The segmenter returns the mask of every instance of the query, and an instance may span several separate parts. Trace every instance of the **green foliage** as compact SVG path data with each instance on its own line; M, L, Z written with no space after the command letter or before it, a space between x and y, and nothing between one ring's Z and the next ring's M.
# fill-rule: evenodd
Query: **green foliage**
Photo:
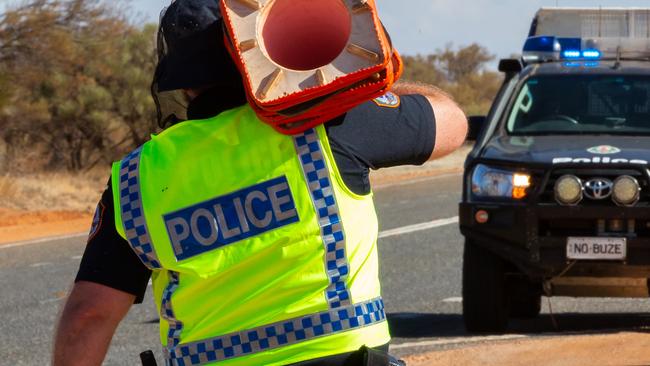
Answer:
M486 114L494 97L497 93L502 80L501 76L495 72L487 71L485 65L495 58L484 48L476 44L454 50L449 46L431 55L404 56L404 80L421 82L435 85L451 94L468 115Z
M406 80L422 82L422 83L434 85L439 85L445 81L446 77L442 71L439 68L437 64L437 59L436 55L429 55L427 56L418 55L414 56L403 56L404 66L404 73L402 78Z
M155 108L148 91L155 64L154 39L156 27L151 25L141 27L130 24L113 3L96 0L33 0L19 7L8 10L0 16L0 137L9 146L6 159L10 164L9 169L23 171L46 168L76 171L88 168L98 163L107 163L117 158L133 146L142 143L155 128Z

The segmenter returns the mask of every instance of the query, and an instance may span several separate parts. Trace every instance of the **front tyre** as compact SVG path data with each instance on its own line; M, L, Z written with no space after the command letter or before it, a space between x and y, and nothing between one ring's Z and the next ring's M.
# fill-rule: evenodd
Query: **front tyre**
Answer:
M530 281L524 276L521 275L517 276L513 276L509 278L509 287L508 291L509 295L509 317L517 319L532 319L537 317L541 311L541 285Z
M509 303L506 288L505 263L500 257L466 238L464 248L463 275L463 316L466 330L470 332L493 333L502 333L507 329L509 312L508 307Z

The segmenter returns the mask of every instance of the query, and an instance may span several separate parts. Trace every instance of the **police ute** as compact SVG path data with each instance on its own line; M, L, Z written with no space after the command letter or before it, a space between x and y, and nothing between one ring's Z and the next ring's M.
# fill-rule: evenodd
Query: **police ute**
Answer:
M470 117L470 140L477 141L465 164L463 194L459 209L460 229L465 238L463 272L463 314L467 331L500 332L507 330L509 318L535 318L540 312L542 296L648 298L650 267L650 9L607 9L545 8L537 12L520 59L502 59L498 69L505 74L504 82L487 116Z

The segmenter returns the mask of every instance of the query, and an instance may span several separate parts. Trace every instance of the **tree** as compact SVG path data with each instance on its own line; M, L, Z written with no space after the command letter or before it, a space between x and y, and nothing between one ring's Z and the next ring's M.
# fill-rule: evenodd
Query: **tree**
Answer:
M437 55L431 55L423 56L421 55L414 56L403 56L404 66L404 74L402 78L413 81L417 81L428 84L439 85L445 82L446 78L444 74L439 68L437 64Z
M462 48L457 51L453 51L450 44L441 52L436 56L438 63L444 71L448 80L455 82L459 82L468 77L479 74L483 71L486 63L494 59L494 55L492 55L483 47L473 43L472 45Z
M4 94L0 93L0 136L10 147L7 154L17 170L28 170L40 166L52 169L65 168L72 171L79 171L98 163L111 161L135 144L141 144L154 129L155 113L148 91L155 60L154 45L155 26L141 28L130 24L115 5L97 0L35 0L0 15L0 84L12 85L12 89ZM116 132L125 127L129 135ZM35 150L38 154L24 154Z
M502 78L497 73L486 70L486 64L495 58L484 48L476 44L465 47L461 47L455 52L449 44L444 50L439 50L435 53L425 56L420 55L404 57L404 72L403 79L435 85L451 94L468 115L477 114L486 114L494 97L498 91Z
M142 145L149 137L150 133L157 128L157 120L156 113L150 93L151 83L157 61L154 41L158 27L150 24L145 26L141 31L131 33L125 38L122 53L119 58L114 75L120 75L111 84L113 88L111 89L117 103L115 113L120 115L130 134L132 142L136 145Z

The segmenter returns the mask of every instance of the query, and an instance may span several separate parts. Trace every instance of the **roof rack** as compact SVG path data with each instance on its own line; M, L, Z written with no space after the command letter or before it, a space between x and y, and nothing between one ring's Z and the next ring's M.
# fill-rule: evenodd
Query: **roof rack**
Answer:
M524 47L523 59L525 63L543 62L563 60L587 60L591 61L600 59L617 60L625 59L646 60L650 59L650 8L543 8L538 11L531 27L530 35Z
M541 8L537 13L529 36L552 35L559 37L604 38L650 38L650 8L604 8Z

